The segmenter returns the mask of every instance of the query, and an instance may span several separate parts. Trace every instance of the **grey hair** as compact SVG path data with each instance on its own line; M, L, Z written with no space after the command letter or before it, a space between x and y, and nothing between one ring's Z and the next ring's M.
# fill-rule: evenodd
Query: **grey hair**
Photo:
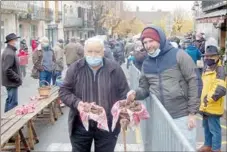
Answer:
M92 37L92 38L87 39L84 44L85 48L89 43L99 43L104 49L104 41L101 39L96 37Z

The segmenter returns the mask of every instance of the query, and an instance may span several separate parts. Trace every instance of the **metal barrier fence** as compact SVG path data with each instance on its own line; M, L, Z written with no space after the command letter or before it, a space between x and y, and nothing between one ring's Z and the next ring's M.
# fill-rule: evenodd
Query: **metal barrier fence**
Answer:
M191 152L195 151L183 134L181 133L171 117L167 111L161 103L157 98L156 96L151 94L150 97L143 101L142 102L147 108L148 111L150 115L149 119L145 121L142 121L140 126L142 134L142 138L144 146L144 151L168 151ZM140 71L133 65L131 65L129 69L130 80L130 84L132 90L137 88L139 83Z

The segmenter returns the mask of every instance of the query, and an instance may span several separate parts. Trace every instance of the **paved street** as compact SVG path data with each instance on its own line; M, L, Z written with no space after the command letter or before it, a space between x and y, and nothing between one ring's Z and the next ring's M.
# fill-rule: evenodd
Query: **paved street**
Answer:
M46 121L39 121L35 123L35 127L37 131L40 141L39 143L35 145L35 151L70 151L71 149L70 143L68 135L68 129L67 125L68 113L69 109L65 107L64 110L64 115L59 118L55 125L52 125ZM35 80L31 78L29 72L31 70L28 70L28 74L26 78L24 80L24 84L20 87L19 92L19 104L25 104L30 100L28 100L30 96L38 94L37 93L37 89L38 85L37 80ZM141 138L141 134L139 129L135 130L137 131L131 131L127 132L127 143L128 151L144 151L142 150L143 148L141 142L142 142ZM198 137L197 147L201 146L203 143L203 131L201 118L202 117L198 116L197 123L197 127L198 127L197 131ZM226 122L223 118L222 120L223 142L222 151L226 151L226 130L227 132ZM118 143L116 147L116 151L123 151L123 148L122 135L119 135ZM2 105L1 107L3 112L6 95L3 94L1 97ZM126 71L126 75L127 79L129 76ZM126 70L124 65L123 68L125 72ZM28 69L32 68L28 67Z

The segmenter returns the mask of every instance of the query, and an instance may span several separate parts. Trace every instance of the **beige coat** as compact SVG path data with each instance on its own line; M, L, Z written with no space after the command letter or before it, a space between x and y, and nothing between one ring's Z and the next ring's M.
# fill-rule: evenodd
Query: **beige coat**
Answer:
M59 71L63 71L64 67L64 51L62 47L61 49L61 44L59 43L57 43L53 50L54 50L54 52L56 60L56 69L54 70Z
M68 65L69 65L78 60L84 57L84 51L83 47L80 43L76 43L70 42L70 43L66 45L65 49L66 63Z

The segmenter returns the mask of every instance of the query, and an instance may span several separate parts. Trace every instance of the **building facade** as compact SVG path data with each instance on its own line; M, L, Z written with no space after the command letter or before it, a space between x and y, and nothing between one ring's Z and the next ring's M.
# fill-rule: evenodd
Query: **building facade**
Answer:
M91 13L91 6L89 1L63 1L63 17L64 35L65 39L69 39L72 37L76 37L82 39L86 39L94 35L94 31Z
M199 9L195 10L196 22L196 31L200 31L205 33L206 37L210 37L211 36L217 39L219 43L220 48L227 48L227 1L222 1L216 0L218 1L203 1L199 3L197 3Z
M22 3L19 1L1 1L1 7L0 11L1 15L1 48L2 50L5 46L4 40L5 42L5 36L13 32L19 35L19 23L18 21L19 15L26 14L28 11L28 6L27 2Z

